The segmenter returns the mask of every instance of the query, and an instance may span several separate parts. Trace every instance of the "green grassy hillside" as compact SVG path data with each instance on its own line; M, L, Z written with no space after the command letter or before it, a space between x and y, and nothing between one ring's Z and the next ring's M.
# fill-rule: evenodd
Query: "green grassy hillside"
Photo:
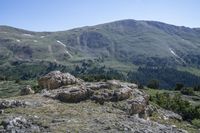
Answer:
M80 65L87 60L97 61L98 67L105 67L120 71L126 75L130 71L137 72L139 67L163 68L173 68L178 71L191 73L193 75L200 76L195 73L199 73L200 57L200 30L196 28L181 27L154 21L121 20L123 21L118 21L94 26L84 27L65 31L53 32L33 32L6 26L0 26L0 65L1 77L5 76L12 77L12 73L14 73L14 77L26 79L37 77L37 76L47 72L51 69L56 69L68 71L73 71L76 65ZM23 70L23 75L20 76L16 73L22 73Z

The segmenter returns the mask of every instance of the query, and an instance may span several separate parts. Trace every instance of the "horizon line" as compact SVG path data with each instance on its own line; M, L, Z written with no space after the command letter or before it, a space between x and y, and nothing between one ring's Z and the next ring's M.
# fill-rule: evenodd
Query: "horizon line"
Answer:
M193 29L197 29L200 28L200 27L193 27L182 25L177 25L166 22L159 21L155 20L144 20L128 19L118 19L120 20L116 20L100 23L99 23L92 25L79 26L70 28L63 29L61 30L62 29L58 30L60 29L56 30L39 30L41 31L36 30L26 29L26 28L9 25L3 24L2 25L0 24L1 27L7 27L14 28L27 31L34 32L59 32L72 30L86 27L91 27L100 25L112 23L121 21L125 21L129 20L138 21L153 22L157 22L173 26L182 27Z

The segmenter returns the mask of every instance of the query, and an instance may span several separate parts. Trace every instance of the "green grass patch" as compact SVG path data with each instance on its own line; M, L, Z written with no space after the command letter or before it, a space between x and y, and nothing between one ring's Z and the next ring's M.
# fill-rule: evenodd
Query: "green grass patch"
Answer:
M33 87L33 86L37 85L37 82L34 80L28 80L20 81L22 80L17 80L15 81L0 81L0 98L5 98L17 96L19 95L20 91L24 86L29 85Z

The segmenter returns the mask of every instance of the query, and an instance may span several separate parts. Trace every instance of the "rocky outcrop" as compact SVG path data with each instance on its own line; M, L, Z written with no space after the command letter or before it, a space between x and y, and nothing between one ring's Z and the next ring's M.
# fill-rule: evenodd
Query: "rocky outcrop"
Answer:
M82 101L87 99L91 99L97 103L104 104L104 102L116 102L126 100L126 110L130 115L137 114L145 114L145 111L148 104L149 99L148 95L147 95L142 92L138 90L138 86L137 85L132 83L122 82L118 80L110 80L106 82L81 82L81 83L73 76L69 74L62 73L58 71L54 71L41 78L38 82L38 84L44 88L51 89L49 90L44 91L43 95L49 97L53 97L51 98L57 99L63 102L73 103ZM71 85L74 84L76 85Z
M59 71L53 71L49 73L42 77L38 80L38 84L41 88L52 89L56 89L62 86L70 85L75 84L80 82L80 80L79 80L72 75L68 73L62 73Z
M28 120L21 116L17 117L15 117L9 118L5 120L3 120L1 124L3 127L4 128L0 131L3 133L39 133L44 131L44 128L32 123L31 120Z
M0 100L0 109L13 108L19 107L23 107L27 106L28 103L24 101L16 100Z
M28 95L36 93L33 91L35 90L32 90L31 86L28 85L26 86L25 87L21 89L20 95Z
M51 90L48 90L42 91L42 95L46 96L47 97L51 97L59 100L65 102L79 102L83 100L89 99L93 100L97 103L103 104L104 102L108 101L115 102L128 99L129 98L132 96L133 89L137 89L137 85L128 83L121 82L117 80L111 80L107 82L101 82L87 83L83 82L80 84L71 85L63 86L59 88Z
M156 116L156 121L165 119L167 124L169 119L177 119L181 124L181 117L173 112L164 110L149 104L149 96L141 90L138 89L137 85L116 80L110 80L106 82L87 82L81 81L73 76L68 74L67 75L58 71L54 71L41 78L38 82L41 87L45 88L38 94L17 97L15 100L0 100L0 111L2 122L0 125L0 132L4 133L11 132L16 133L43 132L115 132L154 133L186 133L186 131L178 129L175 125L168 125L160 124L151 120ZM28 85L23 92L23 94L30 94L30 88ZM152 115L154 117L148 117ZM13 109L17 107L20 108Z
M73 76L69 74L67 74L69 76L64 76L62 75L67 75L58 71L54 71L41 78L38 83L45 88L49 89L51 90L45 90L43 93L44 96L54 98L52 99L57 99L63 102L71 103L75 103L88 99L90 99L96 102L96 103L103 104L106 102L118 102L123 101L121 106L120 104L120 109L121 109L126 112L128 113L126 114L133 115L138 114L139 117L144 118L148 118L155 110L149 104L149 96L140 90L139 90L137 85L132 83L122 82L118 80L110 80L106 82L80 82ZM167 117L165 118L169 117L171 116L165 116Z

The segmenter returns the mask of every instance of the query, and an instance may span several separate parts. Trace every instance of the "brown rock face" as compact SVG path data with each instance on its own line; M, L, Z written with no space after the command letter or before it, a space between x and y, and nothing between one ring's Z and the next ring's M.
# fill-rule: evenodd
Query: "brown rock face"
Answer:
M43 88L50 89L56 89L62 86L75 84L80 82L79 80L72 75L68 73L62 73L59 71L53 71L44 76L39 79L38 82L39 86Z

